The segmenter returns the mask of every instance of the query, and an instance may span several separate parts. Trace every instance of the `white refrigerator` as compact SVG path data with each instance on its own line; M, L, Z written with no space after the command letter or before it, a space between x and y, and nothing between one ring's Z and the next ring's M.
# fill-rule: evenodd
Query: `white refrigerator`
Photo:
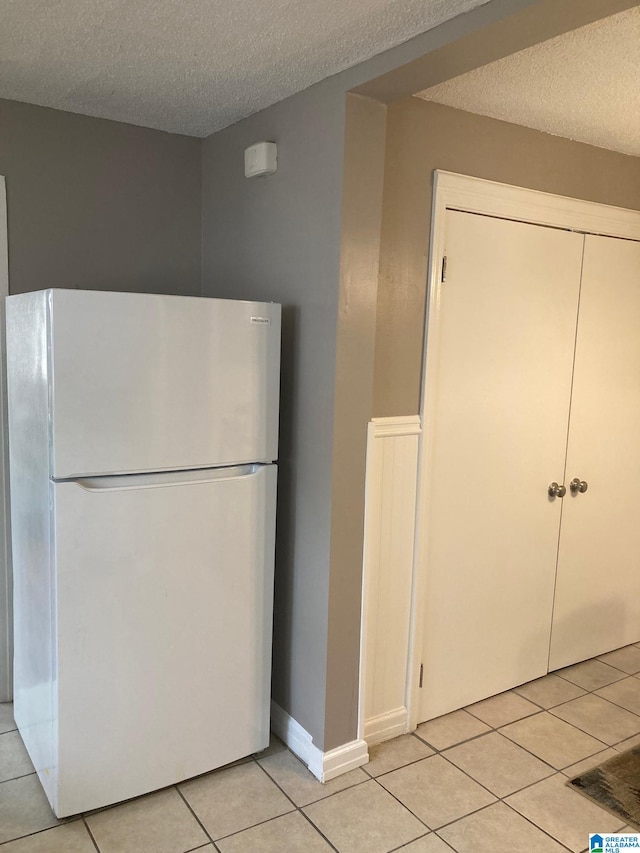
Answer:
M15 627L15 719L54 812L60 817L117 802L190 778L264 748L268 745L280 351L280 305L204 298L54 289L12 296L7 299L8 390Z

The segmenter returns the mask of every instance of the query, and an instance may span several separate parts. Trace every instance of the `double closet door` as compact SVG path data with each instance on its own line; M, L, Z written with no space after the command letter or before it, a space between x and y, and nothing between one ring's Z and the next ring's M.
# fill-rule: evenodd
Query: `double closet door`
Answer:
M446 216L446 280L441 284L438 325L428 352L434 366L427 404L429 444L427 455L426 583L419 720L430 719L574 663L640 639L640 243L449 210Z

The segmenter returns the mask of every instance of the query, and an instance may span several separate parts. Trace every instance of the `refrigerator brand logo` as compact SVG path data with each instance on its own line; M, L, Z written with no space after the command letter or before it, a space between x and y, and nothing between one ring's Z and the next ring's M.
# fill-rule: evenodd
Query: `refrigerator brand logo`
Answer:
M253 316L249 319L252 324L265 325L270 325L271 322L270 318L264 317L259 317Z

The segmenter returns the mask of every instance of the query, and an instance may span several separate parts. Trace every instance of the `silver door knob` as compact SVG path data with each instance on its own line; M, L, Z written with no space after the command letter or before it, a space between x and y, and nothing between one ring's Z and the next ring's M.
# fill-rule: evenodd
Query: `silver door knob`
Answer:
M554 497L564 497L566 493L566 488L564 485L560 485L556 482L552 482L548 488L548 492L549 496Z
M570 489L573 494L581 493L585 493L588 488L588 484L586 481L582 481L578 478L574 478L570 484Z

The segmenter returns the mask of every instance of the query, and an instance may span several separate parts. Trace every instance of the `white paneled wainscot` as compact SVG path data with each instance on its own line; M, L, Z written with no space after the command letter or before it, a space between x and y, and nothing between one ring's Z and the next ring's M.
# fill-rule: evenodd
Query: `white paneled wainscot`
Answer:
M365 521L363 575L361 673L361 735L370 745L395 737L408 731L409 723L406 694L411 609L419 437L421 429L419 416L372 419L368 426L365 501Z

